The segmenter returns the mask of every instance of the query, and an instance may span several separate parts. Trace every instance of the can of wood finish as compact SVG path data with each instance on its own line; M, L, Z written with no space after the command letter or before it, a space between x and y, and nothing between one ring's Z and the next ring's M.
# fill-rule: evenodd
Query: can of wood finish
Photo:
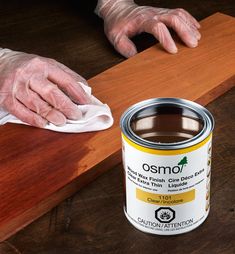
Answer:
M175 98L157 98L140 102L127 109L121 118L123 166L124 168L125 194L124 211L126 216L130 223L138 229L144 232L160 235L172 235L184 233L192 230L199 226L207 218L209 211L210 182L211 162L211 151L212 133L214 126L214 120L210 112L199 104L187 100Z

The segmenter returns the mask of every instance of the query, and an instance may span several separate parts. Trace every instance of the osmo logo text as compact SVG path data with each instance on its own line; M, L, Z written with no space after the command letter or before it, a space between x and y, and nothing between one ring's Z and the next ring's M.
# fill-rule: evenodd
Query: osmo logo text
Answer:
M142 168L144 171L159 174L176 174L181 173L184 167L188 164L187 157L185 157L187 156L183 157L177 165L172 167L168 166L148 165L150 164L144 163L142 166Z

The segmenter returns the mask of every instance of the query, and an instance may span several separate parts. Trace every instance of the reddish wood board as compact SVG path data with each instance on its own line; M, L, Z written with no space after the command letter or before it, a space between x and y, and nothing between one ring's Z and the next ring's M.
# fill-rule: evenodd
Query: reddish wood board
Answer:
M32 127L9 124L0 127L0 216L0 241L5 239L29 223L37 218L67 197L105 171L121 161L120 154L120 138L119 119L124 110L136 102L153 97L180 97L199 102L204 105L211 101L235 85L235 19L225 15L217 13L202 21L202 37L199 47L190 49L178 44L179 51L178 55L171 55L162 50L160 46L156 45L89 80L89 84L93 87L94 95L104 102L108 103L112 109L115 122L113 127L108 130L94 133L76 134L64 134L38 129Z

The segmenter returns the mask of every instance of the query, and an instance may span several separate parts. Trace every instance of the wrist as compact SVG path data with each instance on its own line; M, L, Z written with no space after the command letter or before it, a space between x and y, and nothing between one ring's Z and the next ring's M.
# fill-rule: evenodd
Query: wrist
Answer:
M120 11L131 6L131 7L136 6L137 6L134 1L135 0L99 0L96 7L95 12L98 16L104 19L105 18L111 14L109 13L115 13L113 12L119 13L119 11Z
M12 50L5 48L0 48L0 58L4 57L5 55L11 52L12 52Z

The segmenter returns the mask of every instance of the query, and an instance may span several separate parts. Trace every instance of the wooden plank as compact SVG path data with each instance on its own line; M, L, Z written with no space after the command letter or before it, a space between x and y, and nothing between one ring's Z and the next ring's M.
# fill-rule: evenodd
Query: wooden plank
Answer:
M145 99L165 96L180 97L200 102L204 105L219 96L233 86L235 81L235 19L225 15L217 13L201 22L202 26L202 39L198 48L189 49L182 45L178 45L180 52L176 55L171 55L165 52L157 45L120 64L89 80L95 95L103 101L108 103L112 109L115 121L114 126L108 130L95 133L73 134L61 134L29 127L10 124L0 127L0 163L1 167L0 184L0 241L4 239L23 227L84 185L112 166L120 162L120 140L119 119L123 111L132 104Z

